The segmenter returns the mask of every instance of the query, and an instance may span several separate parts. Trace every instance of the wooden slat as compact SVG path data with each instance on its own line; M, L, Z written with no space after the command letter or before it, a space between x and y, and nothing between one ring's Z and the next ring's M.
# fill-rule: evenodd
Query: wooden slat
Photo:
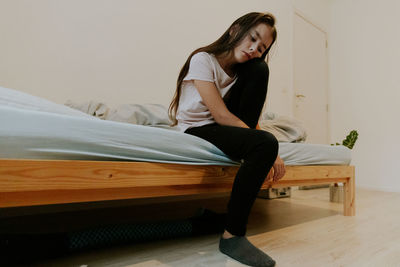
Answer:
M12 207L29 206L55 204L75 203L112 200L133 199L156 197L177 196L203 194L209 194L227 192L231 190L232 184L204 184L200 185L191 185L152 187L115 188L99 189L60 190L62 189L52 190L35 191L9 192L1 193L0 200L0 207Z
M287 171L283 180L302 180L319 179L340 178L347 178L353 176L353 170L351 166L287 166Z
M348 178L332 178L312 179L290 180L286 181L284 177L283 179L277 182L265 181L262 187L262 189L273 188L279 188L293 186L302 186L313 185L324 184L337 183L341 182L342 183L346 183L348 180Z
M120 188L133 187L156 186L182 185L227 183L231 182L237 171L238 167L208 166L140 162L96 161L49 160L0 160L0 187L2 192L7 192L37 190L83 189Z

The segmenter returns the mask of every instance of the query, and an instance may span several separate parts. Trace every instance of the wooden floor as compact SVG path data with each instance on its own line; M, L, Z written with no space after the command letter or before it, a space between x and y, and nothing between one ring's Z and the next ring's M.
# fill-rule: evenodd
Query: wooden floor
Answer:
M248 232L249 240L276 260L278 267L298 266L400 266L400 193L392 193L356 189L356 217L346 217L342 215L343 205L329 202L329 188L309 190L293 190L290 198L269 200L263 199L257 199L250 218ZM218 234L192 238L183 238L98 250L40 262L33 266L159 266L180 266L184 267L195 266L244 266L220 253L217 248Z

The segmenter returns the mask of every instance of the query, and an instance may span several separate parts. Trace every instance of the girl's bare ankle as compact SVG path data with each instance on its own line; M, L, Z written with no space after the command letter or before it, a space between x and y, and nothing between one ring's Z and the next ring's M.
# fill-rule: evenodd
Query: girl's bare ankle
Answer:
M233 235L226 230L225 230L222 236L222 238L226 239L234 237L234 235Z

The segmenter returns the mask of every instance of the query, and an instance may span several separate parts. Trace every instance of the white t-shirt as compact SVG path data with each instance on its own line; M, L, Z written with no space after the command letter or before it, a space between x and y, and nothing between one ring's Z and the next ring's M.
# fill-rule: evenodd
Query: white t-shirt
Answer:
M204 103L198 91L194 85L193 80L198 80L214 82L222 97L225 95L236 81L237 77L230 77L222 68L214 55L206 52L199 52L192 56L189 68L188 73L183 80L181 88L181 94L176 117L178 121L178 126L180 131L183 132L189 128L202 126L208 124L215 123L215 121L206 105Z

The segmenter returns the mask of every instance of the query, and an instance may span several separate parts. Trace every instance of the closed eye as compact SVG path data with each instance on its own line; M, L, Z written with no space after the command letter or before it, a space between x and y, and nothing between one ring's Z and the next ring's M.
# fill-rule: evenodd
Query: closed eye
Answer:
M256 38L251 35L251 40L252 42L256 42L258 40ZM258 48L258 52L262 53L262 49L260 48Z

